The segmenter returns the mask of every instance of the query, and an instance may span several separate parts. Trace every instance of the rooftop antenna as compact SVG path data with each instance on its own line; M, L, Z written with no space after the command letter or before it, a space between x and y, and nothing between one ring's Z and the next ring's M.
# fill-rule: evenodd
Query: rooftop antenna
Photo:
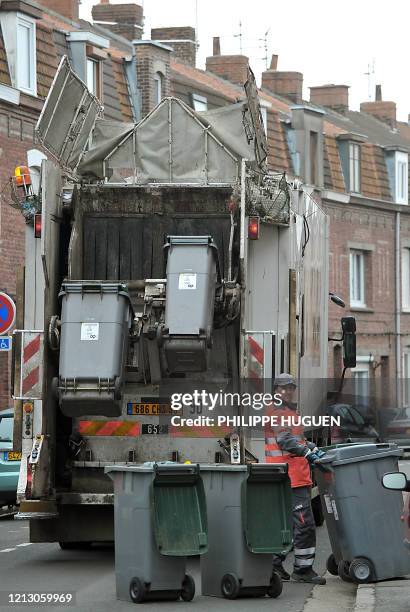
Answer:
M368 69L366 73L364 73L368 80L368 100L372 100L373 93L374 89L373 85L373 81L375 73L375 59L373 58L371 63L368 64Z
M195 0L195 45L197 50L199 48L198 29L199 24L198 15L198 0Z
M243 51L242 40L243 36L242 29L242 23L240 19L239 24L239 32L240 33L232 35L236 38L239 38L240 53L242 56Z
M270 31L271 28L269 27L267 31L265 33L263 37L258 40L263 41L264 45L263 46L265 52L265 56L261 59L265 62L265 68L267 71L268 67L268 35Z

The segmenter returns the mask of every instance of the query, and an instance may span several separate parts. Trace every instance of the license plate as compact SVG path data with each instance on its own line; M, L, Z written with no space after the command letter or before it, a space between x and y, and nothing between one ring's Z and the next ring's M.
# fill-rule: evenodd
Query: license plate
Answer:
M128 403L127 408L127 415L154 415L171 414L172 410L170 404L167 402L159 401L150 401L132 402Z
M168 425L152 424L142 424L141 429L141 434L144 435L150 434L153 435L168 434Z
M21 452L7 451L9 452L4 452L4 460L7 461L21 461L22 456Z

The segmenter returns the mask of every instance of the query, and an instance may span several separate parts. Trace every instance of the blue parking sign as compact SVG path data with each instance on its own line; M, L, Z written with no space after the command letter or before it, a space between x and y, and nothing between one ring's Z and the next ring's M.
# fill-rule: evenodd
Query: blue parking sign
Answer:
M11 337L7 336L0 336L0 351L10 351L11 349L12 341Z

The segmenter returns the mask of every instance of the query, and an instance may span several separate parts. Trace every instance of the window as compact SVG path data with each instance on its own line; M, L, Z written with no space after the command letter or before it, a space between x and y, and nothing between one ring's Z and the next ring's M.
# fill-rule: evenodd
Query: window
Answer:
M265 134L266 136L267 134L267 108L262 106L260 108L261 112L262 122L264 128Z
M369 394L369 365L372 357L370 356L357 356L358 365L354 368L351 369L351 373L353 380L354 387L353 388L356 404L363 405L367 405Z
M36 37L35 22L19 16L17 19L17 61L16 70L17 88L29 94L36 95Z
M401 152L396 152L396 202L402 204L408 204L408 154Z
M309 153L310 157L310 182L312 185L316 185L318 181L317 172L317 166L318 144L318 133L310 130L310 141L309 143L310 149Z
M159 104L161 102L162 98L162 90L163 76L160 72L156 72L154 78L154 102L155 104Z
M360 145L353 143L349 143L349 188L350 192L360 193L361 184L360 167Z
M402 251L402 269L401 267L402 275L401 273L402 281L402 309L410 312L410 248L403 248Z
M86 83L88 88L96 97L101 98L100 77L100 63L98 60L88 57L87 56L86 65Z
M195 94L192 94L193 106L194 110L199 112L208 110L208 107L207 98L198 94L193 93Z
M350 305L353 307L357 307L366 306L365 299L365 264L364 253L360 251L350 251Z
M403 381L403 405L406 407L410 406L410 349L408 349L403 352L403 375L402 373Z

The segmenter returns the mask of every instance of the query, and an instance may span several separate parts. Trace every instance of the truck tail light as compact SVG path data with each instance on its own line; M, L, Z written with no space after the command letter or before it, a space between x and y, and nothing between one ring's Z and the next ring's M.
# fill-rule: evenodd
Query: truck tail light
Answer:
M34 217L34 230L35 238L41 238L42 224L42 215L40 214L35 214Z
M255 240L259 239L260 220L259 216L250 216L248 220L248 239Z

